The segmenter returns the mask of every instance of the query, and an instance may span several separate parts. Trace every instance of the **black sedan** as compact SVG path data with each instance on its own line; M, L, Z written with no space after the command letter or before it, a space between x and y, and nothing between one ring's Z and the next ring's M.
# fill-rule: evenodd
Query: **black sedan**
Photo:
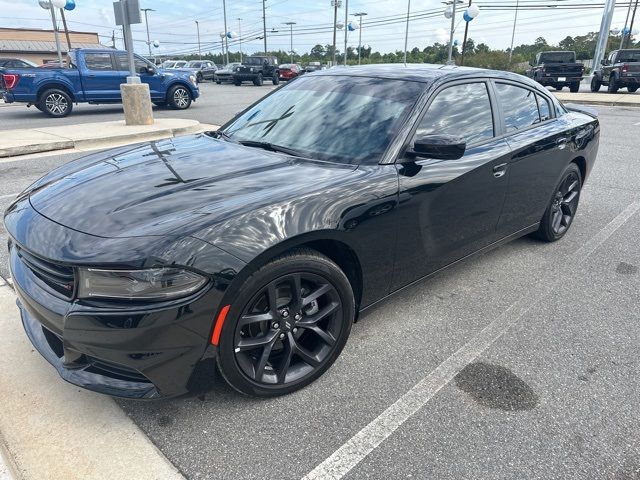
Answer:
M304 76L264 97L216 132L120 148L70 162L30 186L8 209L3 220L10 237L10 265L26 332L38 351L71 383L106 394L135 398L174 396L203 387L215 364L232 387L246 395L273 396L298 390L323 374L341 353L358 313L402 288L466 257L530 233L547 242L562 239L574 221L583 185L593 167L599 144L600 125L595 115L567 109L537 83L515 74L465 68L419 65L399 68L395 65L326 70Z

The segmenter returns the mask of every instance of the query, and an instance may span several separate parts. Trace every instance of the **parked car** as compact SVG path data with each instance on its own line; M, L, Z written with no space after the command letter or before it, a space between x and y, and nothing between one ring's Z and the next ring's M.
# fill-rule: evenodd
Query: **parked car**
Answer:
M320 70L322 70L322 64L319 62L309 62L305 68L305 72L312 72Z
M17 58L0 58L0 71L6 68L21 68L23 69L36 68L38 65L30 61Z
M318 378L330 367L344 347L357 313L404 287L466 257L530 233L549 243L563 238L574 222L582 187L594 167L601 131L595 114L566 108L539 84L515 73L408 63L404 68L390 65L328 70L304 76L266 96L215 132L141 144L93 154L67 163L35 182L10 205L3 219L9 238L9 262L24 326L32 344L69 383L114 396L146 399L179 395L202 385L204 366L215 360L224 378L235 389L248 395L275 396L298 390Z
M578 92L584 73L584 67L582 63L576 61L576 56L575 52L569 51L548 51L538 53L534 62L530 62L531 67L525 74L542 85L554 87L557 90L562 90L562 88L568 86L573 93Z
M235 63L230 63L219 69L215 72L214 76L214 80L217 84L226 83L233 83L233 72L234 68L239 66L242 64L239 62L233 62Z
M195 75L198 83L202 82L205 80L214 80L214 76L217 66L212 61L204 60L194 60L189 62L188 62L186 66L181 68L181 69L189 71Z
M162 68L167 69L179 69L185 67L188 63L188 61L180 60L181 61L173 60L168 60L164 62L163 61Z
M284 64L279 66L279 76L280 80L284 80L287 81L297 77L303 73L302 69L299 65L295 64Z
M602 85L608 86L608 93L617 93L620 88L627 88L628 92L635 93L640 85L640 49L613 50L601 63L601 67L593 72L593 76L591 82L591 92L598 92Z
M235 85L240 86L245 81L251 81L255 86L262 86L265 79L270 79L275 86L279 83L279 74L277 58L264 56L251 56L244 59L241 65L234 68L233 75L233 80Z
M129 72L129 64L126 52L113 50L78 49L71 51L68 58L72 68L40 69L6 69L2 74L2 82L5 89L3 96L5 103L25 103L29 106L33 105L48 115L54 117L63 117L70 114L74 103L102 104L107 103L121 103L120 84L125 83ZM186 109L200 96L195 76L187 72L171 71L156 68L153 64L136 54L135 59L135 67L140 76L142 82L147 83L150 89L151 99L156 105L168 105L176 109Z

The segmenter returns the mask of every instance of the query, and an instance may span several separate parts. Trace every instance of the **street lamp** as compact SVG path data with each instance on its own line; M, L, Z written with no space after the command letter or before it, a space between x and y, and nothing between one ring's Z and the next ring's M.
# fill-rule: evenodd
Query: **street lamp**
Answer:
M224 22L225 36L224 40L226 53L226 63L228 66L229 62L229 58L228 39L227 33L228 31L227 25L226 8L226 2L227 1L223 0L223 8Z
M197 29L198 50L199 60L202 60L201 49L201 45L199 27L199 21L195 19L195 22Z
M291 22L286 22L283 24L290 26L290 47L291 63L293 63L293 54L294 56L293 47L293 27L296 23L297 22L293 22L289 21Z
M63 66L59 34L57 27L57 23L55 13L55 8L64 8L66 4L66 0L49 0L51 1L40 0L39 4L41 8L50 10L52 20L54 36L55 40L57 53L60 67Z
M241 22L242 18L237 18L239 27L239 37L238 35L239 40L240 58L240 62L241 64L243 60L242 45L242 35Z
M516 0L516 5L514 17L513 28L512 33L511 44L509 52L509 56L508 60L510 65L512 60L513 50L513 49L516 27L518 15L519 5L519 0Z
M332 0L331 5L334 9L333 35L333 51L332 66L336 66L336 51L337 45L336 41L337 31L337 16L338 8L342 7L342 0Z
M354 16L359 17L359 32L358 53L358 65L361 65L361 61L362 37L363 19L362 17L367 15L367 13L365 12L359 12L354 14Z
M149 8L145 8L140 10L143 11L145 15L145 19L147 38L147 42L146 42L148 46L149 56L150 58L152 55L151 46L152 42L150 41L149 26L148 19L148 15L147 15L149 11L155 11L154 9Z

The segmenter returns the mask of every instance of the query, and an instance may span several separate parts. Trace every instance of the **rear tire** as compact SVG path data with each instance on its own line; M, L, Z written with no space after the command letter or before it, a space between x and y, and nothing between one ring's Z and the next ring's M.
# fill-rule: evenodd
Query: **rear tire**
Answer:
M66 91L59 89L50 89L45 91L40 95L38 103L38 109L42 111L47 115L54 118L60 118L68 116L73 111L73 105L71 97Z
M198 83L202 83L204 80L203 75L200 73L198 73L196 77L196 82Z
M558 240L564 236L572 224L578 207L582 183L581 172L576 164L572 163L565 169L560 181L556 187L547 209L544 214L537 232L535 232L535 236L541 240L548 242L553 242Z
M612 75L609 80L608 87L608 93L610 93L614 94L618 92L619 87L616 80L614 75Z
M273 397L290 393L306 386L321 376L336 360L347 341L355 315L355 303L351 285L342 270L328 258L311 249L297 249L271 261L249 277L241 287L236 297L230 301L231 306L221 332L217 364L222 375L233 388L243 394L264 397Z
M233 82L235 86L241 86L242 82L240 80L236 79L235 78Z
M572 82L570 86L570 91L571 93L575 93L579 92L580 84L580 82Z
M599 91L602 85L602 84L596 75L594 75L591 80L591 84L590 86L591 92L595 93Z
M216 84L220 85L222 82L220 81L216 81Z
M640 87L636 86L633 86L635 87L629 87L627 88L628 92L633 93L635 93L638 89Z
M192 102L191 95L189 91L186 86L180 85L176 85L170 89L167 95L167 102L170 107L177 110L184 110L189 108Z
M557 86L555 87L556 91L560 91L563 90L563 86Z

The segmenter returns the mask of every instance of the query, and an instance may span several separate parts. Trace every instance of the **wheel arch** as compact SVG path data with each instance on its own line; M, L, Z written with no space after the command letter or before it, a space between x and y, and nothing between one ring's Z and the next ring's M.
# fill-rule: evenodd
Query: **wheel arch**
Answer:
M192 101L195 101L195 96L191 86L186 82L182 80L177 80L167 85L165 97L165 101L169 101L169 94L172 89L177 86L182 86L186 88L189 93L190 96Z
M39 86L37 92L36 97L38 101L39 101L42 94L46 91L52 89L59 89L65 91L71 98L72 102L76 102L75 96L68 86L63 83L57 82L53 82L51 83L46 83Z
M588 171L587 173L587 163L585 158L581 156L579 156L575 158L569 163L573 163L577 165L580 171L581 175L581 179L584 184Z

